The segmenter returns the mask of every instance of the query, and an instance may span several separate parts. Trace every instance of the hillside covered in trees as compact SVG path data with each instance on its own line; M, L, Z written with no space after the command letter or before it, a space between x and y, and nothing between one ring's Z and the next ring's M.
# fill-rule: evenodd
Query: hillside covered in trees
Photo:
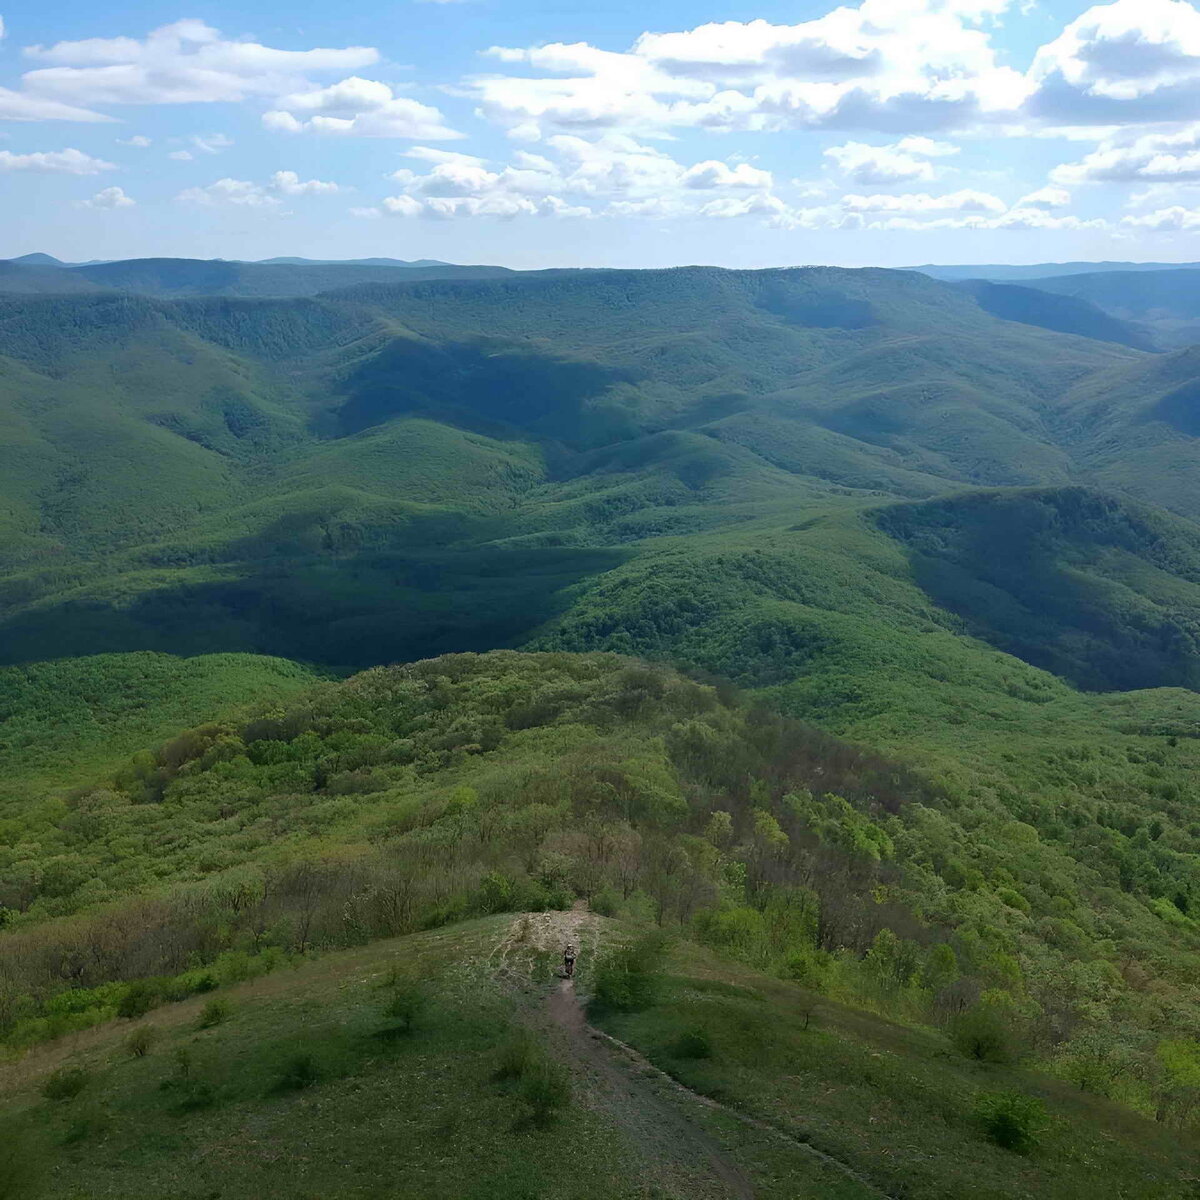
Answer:
M105 1039L113 1021L164 1020L190 997L325 955L519 912L564 913L585 902L615 954L649 927L677 939L666 975L716 961L790 1016L812 1005L909 1030L894 1080L866 1079L873 1096L943 1086L1042 1097L1062 1134L1089 1104L1113 1146L1135 1145L1155 1120L1185 1147L1200 1091L1200 829L1194 803L1200 716L1200 509L1194 351L1152 352L1139 330L1075 297L943 283L915 273L868 270L542 272L419 279L412 267L385 279L303 296L166 298L113 290L0 298L0 1044L21 1070L70 1036ZM1038 1158L1010 1154L987 1185L935 1170L870 1178L914 1196L1076 1195L1059 1133L1042 1140L1041 1182L1016 1177ZM746 1116L755 1066L716 1030L710 1084ZM675 1011L665 998L604 1017L627 1040L653 1049ZM1178 1196L1183 1167L1170 1165L1119 1194ZM704 1082L670 1046L658 1046L673 1078ZM941 1058L975 1076L920 1082Z

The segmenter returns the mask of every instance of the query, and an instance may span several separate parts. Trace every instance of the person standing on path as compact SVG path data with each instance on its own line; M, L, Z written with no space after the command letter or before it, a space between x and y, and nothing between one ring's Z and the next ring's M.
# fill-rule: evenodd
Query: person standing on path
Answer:
M569 943L565 946L563 958L564 964L564 970L566 978L573 978L576 958L576 949L573 944Z

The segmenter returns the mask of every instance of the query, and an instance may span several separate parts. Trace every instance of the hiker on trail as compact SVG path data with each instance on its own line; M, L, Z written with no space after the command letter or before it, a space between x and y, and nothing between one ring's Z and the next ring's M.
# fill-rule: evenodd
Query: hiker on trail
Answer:
M564 961L564 970L566 978L573 978L576 956L576 949L573 944L568 943L565 948L563 957Z

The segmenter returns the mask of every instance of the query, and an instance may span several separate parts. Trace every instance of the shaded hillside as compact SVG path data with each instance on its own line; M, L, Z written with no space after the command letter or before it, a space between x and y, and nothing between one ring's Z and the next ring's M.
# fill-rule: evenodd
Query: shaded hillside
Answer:
M422 281L307 299L12 298L0 305L0 416L9 431L3 488L8 578L0 582L0 660L15 661L93 650L255 650L347 664L517 642L570 604L568 589L624 560L650 538L698 533L853 497L928 496L962 484L1060 483L1071 470L1043 415L1071 385L1139 358L1134 351L993 319L968 295L913 274L824 270L749 272L692 269L662 272L549 272L490 281Z
M1148 329L1160 347L1171 349L1200 342L1200 270L1195 269L1195 264L1186 264L1177 268L1134 272L1100 271L1062 277L1030 279L1024 286L1083 300L1124 321L1137 322Z
M1033 286L1017 286L975 279L961 285L975 296L984 310L995 316L1056 331L1112 342L1143 350L1156 349L1151 333L1126 320L1119 320L1088 300L1074 294L1057 296L1052 289L1039 289L1035 280Z
M960 613L972 633L1083 688L1101 691L1166 686L1200 689L1200 529L1078 488L1052 491L984 493L887 509L879 518L883 529L910 547L916 579L941 607Z
M60 266L38 262L17 260L0 260L0 294L83 294L103 292L105 287L86 278L69 274Z

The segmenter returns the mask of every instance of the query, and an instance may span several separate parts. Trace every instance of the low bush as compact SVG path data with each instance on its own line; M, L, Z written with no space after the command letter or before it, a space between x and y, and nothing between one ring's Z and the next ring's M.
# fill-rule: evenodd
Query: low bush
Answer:
M508 1081L521 1078L540 1052L531 1036L526 1030L518 1030L502 1044L497 1056L493 1078L498 1081Z
M957 1017L951 1025L951 1035L955 1046L965 1057L981 1062L995 1064L1008 1064L1017 1061L1021 1055L1021 1038L1012 1016L999 1004L981 1001Z
M399 981L393 985L384 1006L384 1016L393 1031L406 1033L411 1032L427 1001L426 993L419 983L409 981Z
M567 1071L560 1065L542 1055L527 1064L522 1074L518 1094L520 1100L527 1109L526 1123L537 1128L546 1128L555 1122L564 1108L570 1103L571 1091Z
M671 1050L672 1055L677 1058L698 1060L711 1058L713 1054L711 1037L707 1030L702 1027L694 1026L682 1032L672 1045Z
M198 1020L198 1028L205 1029L214 1027L227 1020L231 1012L231 1006L225 998L215 997L207 1002L202 1010Z
M1021 1154L1027 1154L1034 1149L1049 1123L1044 1105L1038 1100L1017 1091L982 1093L977 1099L975 1113L986 1137L1000 1147Z
M637 1011L648 1007L656 1001L661 991L666 944L665 935L655 932L644 935L627 945L613 948L599 958L594 971L592 996L589 1007L593 1013L599 1015L609 1011Z
M128 1019L135 1019L144 1015L154 1006L158 998L155 989L145 982L140 981L130 984L118 1002L116 1012L117 1017Z
M139 1058L144 1057L148 1054L158 1036L158 1030L152 1026L146 1025L134 1029L125 1041L125 1049L131 1057Z
M90 1081L89 1071L81 1067L63 1067L51 1074L42 1085L41 1092L46 1099L59 1102L73 1099L81 1093Z
M315 1061L311 1055L302 1053L291 1058L285 1065L276 1086L278 1091L289 1091L302 1090L311 1086L318 1081L319 1071Z

